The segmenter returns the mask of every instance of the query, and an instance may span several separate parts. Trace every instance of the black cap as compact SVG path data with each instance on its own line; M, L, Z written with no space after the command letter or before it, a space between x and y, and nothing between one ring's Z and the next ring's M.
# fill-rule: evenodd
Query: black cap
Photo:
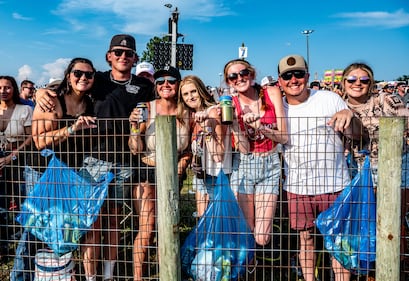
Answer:
M168 75L174 77L179 81L181 80L181 75L178 69L174 67L170 66L165 66L164 68L159 70L154 73L154 79L156 79L165 75Z
M125 34L121 34L117 35L114 35L111 40L110 47L110 51L113 47L117 46L129 48L133 50L134 51L136 51L136 46L135 39L133 36Z
M320 86L320 82L318 81L312 81L310 84L310 88L314 87L315 86L321 87Z

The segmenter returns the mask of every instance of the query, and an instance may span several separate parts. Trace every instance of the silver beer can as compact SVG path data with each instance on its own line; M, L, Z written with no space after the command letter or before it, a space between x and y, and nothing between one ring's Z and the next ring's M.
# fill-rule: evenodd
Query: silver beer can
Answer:
M139 102L141 103L137 103L136 109L137 108L139 109L141 113L141 117L138 121L138 123L142 123L147 122L148 116L148 112L147 103L143 102Z

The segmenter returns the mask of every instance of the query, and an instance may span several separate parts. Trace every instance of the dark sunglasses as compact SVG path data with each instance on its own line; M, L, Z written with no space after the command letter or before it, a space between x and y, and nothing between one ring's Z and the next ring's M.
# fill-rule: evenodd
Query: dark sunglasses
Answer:
M306 71L300 70L296 70L294 71L289 71L282 74L279 76L284 80L290 80L293 76L297 79L301 79L305 77L306 73Z
M128 57L133 57L134 55L134 51L132 50L116 49L109 51L112 52L118 57L121 57L124 52L125 54L125 56Z
M354 83L358 80L361 81L359 82L365 85L369 84L370 80L371 79L367 76L363 76L359 77L355 76L349 76L344 79L349 83L353 84Z
M175 85L177 81L178 80L174 77L160 77L156 79L155 82L156 85L163 85L166 81L171 85Z
M240 72L236 73L231 73L227 75L227 79L230 81L234 81L238 79L239 75L242 77L248 77L250 73L250 70L246 69L241 70Z
M81 78L84 74L86 78L87 79L93 79L95 74L95 72L87 71L76 70L72 70L71 73L73 73L73 75L77 78Z

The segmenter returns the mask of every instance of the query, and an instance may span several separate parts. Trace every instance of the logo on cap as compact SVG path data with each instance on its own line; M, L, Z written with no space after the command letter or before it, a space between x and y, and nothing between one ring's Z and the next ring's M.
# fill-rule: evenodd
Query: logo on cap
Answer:
M127 41L126 40L125 38L124 40L122 40L119 44L119 45L127 47L128 45Z
M294 57L289 57L287 60L287 65L292 66L296 64L296 61Z

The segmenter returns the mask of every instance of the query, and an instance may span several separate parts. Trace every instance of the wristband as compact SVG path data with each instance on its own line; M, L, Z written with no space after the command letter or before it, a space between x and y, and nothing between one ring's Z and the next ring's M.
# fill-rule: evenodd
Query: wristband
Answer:
M207 126L204 128L204 132L206 141L210 141L212 137L213 133L213 128L211 126Z
M140 130L137 128L131 127L131 135L139 135L140 134Z
M71 126L67 127L68 136L69 135L74 135L75 133L75 132L72 127L73 126Z

